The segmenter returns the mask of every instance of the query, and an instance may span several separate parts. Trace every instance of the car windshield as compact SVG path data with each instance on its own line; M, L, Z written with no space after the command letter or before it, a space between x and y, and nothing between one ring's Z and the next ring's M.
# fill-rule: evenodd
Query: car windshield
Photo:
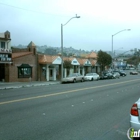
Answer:
M92 73L87 73L86 76L92 76L94 74Z
M71 74L69 74L68 77L74 77L78 75L75 73Z
M114 74L118 74L118 72L114 72Z

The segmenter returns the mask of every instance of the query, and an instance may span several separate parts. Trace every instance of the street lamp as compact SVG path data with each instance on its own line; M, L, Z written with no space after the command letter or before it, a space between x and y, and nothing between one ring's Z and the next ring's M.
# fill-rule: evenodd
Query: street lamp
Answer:
M124 29L112 35L112 68L113 66L113 59L114 55L113 50L113 37L118 34L124 31L130 31L132 29Z
M63 25L64 27L67 23L68 25L68 22L74 18L80 18L80 16L77 16L77 13L76 16L69 19L65 24L61 24L61 60L62 58L61 65L61 82L63 78Z
M132 29L125 29L123 30L122 30L112 35L112 58L114 56L113 53L113 37L118 34L124 31L130 31Z

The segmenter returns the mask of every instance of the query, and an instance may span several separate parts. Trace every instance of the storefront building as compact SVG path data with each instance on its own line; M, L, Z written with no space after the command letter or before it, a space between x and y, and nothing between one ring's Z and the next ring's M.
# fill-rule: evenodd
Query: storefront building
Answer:
M28 48L22 49L12 49L12 62L10 66L9 67L9 72L10 70L9 77L9 82L22 82L35 81L39 80L37 78L37 63L38 65L37 58L36 48L35 44L31 41L27 47Z
M3 33L0 33L0 81L4 81L2 82L7 81L5 82L9 81L9 72L10 74L9 69L9 65L11 65L12 61L11 57L12 57L11 42L10 33L11 32L7 31Z
M62 61L61 56L57 55L57 56L46 55L38 54L38 80L41 81L53 81L60 80L61 78L61 63ZM84 58L68 57L63 57L63 63L64 61L63 67L64 65L63 72L63 77L67 77L69 74L74 73L81 73L79 74L84 75L89 72L97 72L99 66L96 64L97 60L98 59L94 56L92 56L91 55L90 60L88 58Z
M53 81L60 80L61 78L61 66L62 60L60 55L54 55L56 56L42 54L38 54L36 50L36 45L31 41L27 47L28 48L21 48L23 49L17 48L13 48L13 46L11 50L11 42L10 33L11 32L7 31L3 33L0 33L0 81L3 82L20 82L41 81ZM79 73L82 75L84 75L89 72L97 72L97 69L95 65L96 65L97 57L96 53L92 52L85 58L67 57L63 57L64 66L63 71L63 77L67 76L71 73Z

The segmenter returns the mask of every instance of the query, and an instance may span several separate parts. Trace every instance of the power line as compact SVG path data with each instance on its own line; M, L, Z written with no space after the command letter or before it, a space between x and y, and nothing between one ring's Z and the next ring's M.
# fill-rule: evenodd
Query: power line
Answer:
M31 10L24 8L18 7L11 5L3 3L0 3L0 5L4 5L7 6L18 9L31 12L42 14L52 16L56 16L67 17L69 16L59 15L53 14L42 12Z

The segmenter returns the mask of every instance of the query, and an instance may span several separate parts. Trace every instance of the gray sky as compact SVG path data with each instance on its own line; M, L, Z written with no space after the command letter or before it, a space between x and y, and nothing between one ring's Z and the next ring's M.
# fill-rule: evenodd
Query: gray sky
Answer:
M82 17L77 19L75 18L70 21L67 25L63 27L64 41L64 46L69 47L71 46L76 49L89 50L100 50L111 51L111 39L112 35L122 30L127 29L131 29L131 31L125 31L121 32L113 37L113 49L117 51L123 47L124 51L136 48L140 49L140 10L139 6L140 4L140 0L0 0L0 32L10 31L12 40L11 45L18 45L20 44L24 45L28 45L32 41L37 45L46 45L50 46L57 47L61 46L61 23L64 24L71 18L76 14Z

